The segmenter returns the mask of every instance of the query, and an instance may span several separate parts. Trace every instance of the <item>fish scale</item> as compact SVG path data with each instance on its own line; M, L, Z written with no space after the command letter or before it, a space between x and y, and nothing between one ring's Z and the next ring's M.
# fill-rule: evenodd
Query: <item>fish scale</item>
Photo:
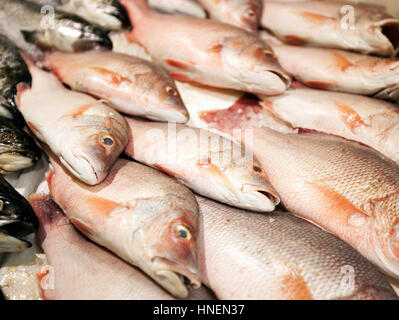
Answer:
M286 212L274 212L267 215L259 215L252 212L231 208L201 197L197 197L200 209L203 234L200 240L204 248L204 260L202 268L206 283L212 288L220 299L388 299L398 299L390 285L377 269L352 248L337 238L305 221L295 217ZM354 277L347 283L345 270L351 271ZM222 268L228 264L229 268Z

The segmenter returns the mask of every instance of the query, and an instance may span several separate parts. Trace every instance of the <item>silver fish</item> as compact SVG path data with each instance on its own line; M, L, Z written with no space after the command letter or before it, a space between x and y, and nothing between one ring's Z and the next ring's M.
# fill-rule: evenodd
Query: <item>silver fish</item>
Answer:
M104 30L94 26L82 19L76 16L56 10L51 6L43 6L29 1L17 0L10 1L8 0L0 0L0 13L4 13L7 17L10 27L19 30L23 35L26 41L33 43L45 48L55 48L64 51L73 52L95 47L100 46L112 48L112 43Z

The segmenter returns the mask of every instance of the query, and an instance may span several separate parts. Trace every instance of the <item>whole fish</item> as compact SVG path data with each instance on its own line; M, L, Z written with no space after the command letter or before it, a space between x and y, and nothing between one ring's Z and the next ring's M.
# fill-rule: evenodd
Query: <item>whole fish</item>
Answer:
M209 13L212 19L231 24L244 29L251 32L255 32L257 31L262 13L262 0L224 0L220 1L210 0L197 0Z
M0 252L14 252L21 251L31 246L30 242L24 239L25 236L36 231L38 224L36 217L32 209L26 199L22 196L0 175Z
M308 45L316 47L321 47L351 50L367 54L374 54L382 56L394 56L399 50L399 43L397 37L399 30L399 20L384 12L371 7L352 5L350 9L344 7L341 1L322 1L315 0L309 1L289 3L276 1L269 1L265 4L260 24L286 43L298 45Z
M363 143L377 150L386 156L399 164L399 110L396 105L381 100L355 95L303 88L290 89L283 94L277 97L265 97L261 103L266 109L274 114L278 118L296 128L304 128L332 134Z
M173 14L182 14L194 16L200 18L206 18L206 13L202 6L198 4L195 0L149 0L149 5L153 8L158 10L162 12Z
M201 285L197 263L197 256L198 208L194 195L186 188L173 179L153 169L131 161L121 159L116 162L107 178L100 185L91 187L80 183L66 172L61 166L53 161L54 169L48 176L48 182L52 198L63 210L71 222L85 235L98 244L104 246L129 263L138 267L172 294L180 298L188 297L190 287L197 288Z
M44 65L52 70L60 79L74 90L81 91L110 101L117 110L127 114L141 116L154 120L184 123L188 120L188 114L186 110L173 80L166 71L152 63L133 56L111 52L100 51L96 50L79 53L68 53L54 52L45 58Z
M156 57L158 63L167 69L175 80L201 83L207 85L235 89L269 95L275 95L283 92L289 87L291 80L284 70L280 67L271 49L255 35L242 29L215 21L184 16L175 16L157 13L149 7L146 0L122 0L121 2L127 9L129 16L134 27L130 35L131 39L143 45L153 57Z
M190 115L190 120L187 124L191 126L208 130L229 138L233 135L233 131L240 131L245 135L245 130L250 130L254 127L267 127L285 133L295 133L299 130L293 128L290 124L280 119L264 107L258 97L241 92L195 85L177 82L178 89L186 105Z
M207 131L182 125L148 122L131 119L127 119L131 132L131 137L125 151L128 156L147 165L154 167L174 177L179 181L197 193L230 205L262 212L273 211L279 202L279 196L267 180L262 168L256 159L239 145L234 143L230 140Z
M53 6L58 10L74 14L91 23L108 30L117 30L129 26L129 21L125 10L118 0L29 0L42 5Z
M10 27L19 30L23 34L26 41L33 43L45 48L55 48L62 51L74 52L88 49L100 46L112 48L112 44L106 33L103 29L94 26L79 17L56 10L51 6L42 6L36 3L24 0L0 0L0 11L7 16Z
M48 146L70 172L84 182L91 185L99 183L105 178L114 163L127 144L129 132L127 124L121 115L106 104L87 95L66 89L53 74L42 70L29 61L29 69L33 77L32 87L20 85L18 91L17 104L28 125L37 138Z
M196 197L200 207L201 227L201 235L200 242L203 247L202 270L204 280L215 292L218 298L231 300L238 299L330 300L341 299L364 300L386 299L397 300L397 296L387 281L376 268L352 248L337 238L313 225L286 212L273 212L267 215L259 215L249 212L228 207L201 197Z
M265 32L260 32L260 36L272 47L282 66L298 80L311 87L333 91L337 91L368 95L374 95L378 97L393 100L399 99L399 86L398 82L399 74L399 59L375 57L350 52L342 50L319 48L301 47L283 44Z
M62 211L51 199L48 195L35 194L28 198L40 221L39 240L47 256L48 266L38 276L41 286L41 294L43 299L54 300L87 300L122 300L168 300L173 298L146 277L138 270L124 262L109 252L89 241L79 234L64 215Z
M15 106L15 97L18 83L22 82L31 83L31 77L28 68L26 64L20 55L19 48L10 41L10 39L5 36L0 34L0 116L6 117L12 119L16 123L22 126L24 121L22 116Z
M399 279L399 197L397 191L399 187L399 168L397 164L376 151L358 143L334 136L317 133L283 134L267 128L253 128L253 139L247 141L246 147L252 150L259 160L272 184L279 193L282 203L288 210L334 234L349 244L386 273Z
M10 119L0 116L0 174L6 174L10 172L17 171L33 166L40 158L41 152L32 137L13 123Z

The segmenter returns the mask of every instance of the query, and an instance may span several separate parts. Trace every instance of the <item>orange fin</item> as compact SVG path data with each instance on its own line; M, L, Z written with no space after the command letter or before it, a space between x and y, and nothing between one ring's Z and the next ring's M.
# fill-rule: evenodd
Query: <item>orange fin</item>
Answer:
M155 167L157 168L168 175L173 177L177 177L178 175L178 174L167 168L159 164L155 163L154 166Z
M347 105L340 102L334 102L334 103L337 107L338 111L339 109L341 119L342 119L347 127L354 133L357 128L363 126L367 126L366 124L358 113Z
M91 69L97 72L100 76L104 77L107 83L114 86L118 86L123 82L130 81L130 79L126 77L122 76L117 73L107 69L99 67L91 67Z
M89 210L92 210L95 215L103 216L108 217L112 211L113 211L117 208L122 207L123 205L114 201L99 197L90 195L91 196L85 196L84 200L86 205L88 206Z
M170 76L176 80L181 81L189 81L190 79L187 75L180 73L174 72L170 72Z

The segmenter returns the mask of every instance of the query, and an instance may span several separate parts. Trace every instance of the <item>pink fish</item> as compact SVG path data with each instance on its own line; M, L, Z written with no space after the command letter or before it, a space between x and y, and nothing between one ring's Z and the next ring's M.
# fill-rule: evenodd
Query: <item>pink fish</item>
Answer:
M271 95L282 94L290 85L291 79L278 63L271 49L255 35L239 28L211 20L201 19L185 16L172 16L156 12L149 7L146 0L121 0L122 4L126 7L131 21L134 27L130 35L133 40L143 45L159 64L166 68L174 79L189 82L195 82L217 87L230 88L256 93Z
M48 179L49 188L52 198L63 210L71 222L85 235L98 244L105 247L132 265L136 266L176 297L185 298L189 295L189 288L199 288L201 284L197 263L197 249L196 241L198 229L198 207L194 196L189 190L179 183L156 170L128 160L120 159L112 168L110 173L102 183L96 186L88 186L80 183L65 171L57 162L53 161L54 171L49 174Z
M150 62L128 55L113 52L99 51L87 51L80 53L72 54L55 52L46 57L43 64L55 73L60 79L74 90L81 91L110 101L116 110L131 115L136 115L160 121L171 121L181 123L188 121L188 114L186 110L173 80L166 71Z

